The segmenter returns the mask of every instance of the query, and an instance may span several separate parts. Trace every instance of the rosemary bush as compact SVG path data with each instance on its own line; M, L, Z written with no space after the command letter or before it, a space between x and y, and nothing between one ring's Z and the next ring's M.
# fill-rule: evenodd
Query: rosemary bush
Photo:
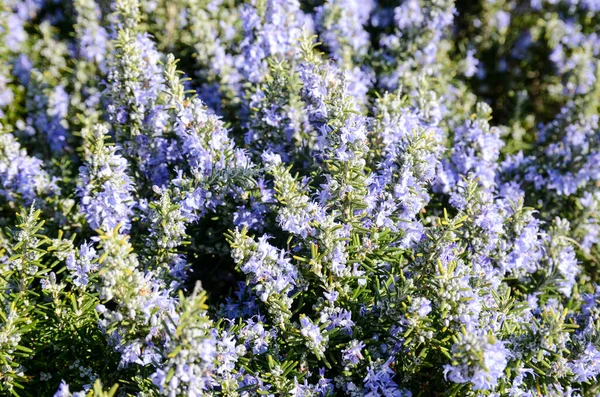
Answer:
M19 396L391 396L582 396L600 395L600 1L341 0L1 0L0 15L0 394Z

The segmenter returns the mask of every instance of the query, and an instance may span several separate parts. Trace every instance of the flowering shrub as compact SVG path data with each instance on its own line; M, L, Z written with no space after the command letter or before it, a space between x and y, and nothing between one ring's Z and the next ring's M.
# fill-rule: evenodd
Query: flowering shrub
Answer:
M0 394L20 396L374 396L600 396L600 3L596 1L495 0L470 3L447 0L253 0L244 2L229 0L5 0L0 7Z

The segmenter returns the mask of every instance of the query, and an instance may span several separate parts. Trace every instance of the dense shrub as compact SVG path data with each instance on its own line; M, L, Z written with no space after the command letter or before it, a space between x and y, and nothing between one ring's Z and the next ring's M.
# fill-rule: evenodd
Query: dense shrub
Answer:
M1 395L278 396L600 396L600 88L600 2L592 0L571 1L333 0L71 0L6 0L0 4L0 387Z

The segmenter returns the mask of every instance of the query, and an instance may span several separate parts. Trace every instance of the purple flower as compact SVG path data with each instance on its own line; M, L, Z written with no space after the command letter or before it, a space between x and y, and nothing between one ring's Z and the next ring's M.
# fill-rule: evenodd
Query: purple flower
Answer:
M316 355L320 356L324 354L328 341L328 336L323 334L319 326L313 323L311 319L305 316L301 316L300 321L300 331L301 335L305 338L305 342L308 348L312 350Z
M365 389L364 393L365 397L376 397L380 396L399 397L411 397L412 393L406 390L401 389L393 380L395 374L391 367L394 361L394 357L390 357L383 363L376 365L369 365L367 368L367 374L364 379L364 385Z
M362 350L365 346L364 342L355 340L352 340L347 348L342 351L342 358L346 365L355 365L359 363L363 359Z
M80 167L80 175L81 181L77 191L81 201L81 210L92 229L102 229L109 232L119 224L123 225L122 231L127 232L130 228L133 209L135 203L133 195L133 182L127 173L128 165L127 160L117 153L115 147L104 146L104 138L108 133L107 128L99 124L95 129L92 139L93 151L84 166Z
M91 243L83 243L77 251L77 253L70 253L66 260L66 266L73 276L73 282L76 286L85 288L89 282L89 273L94 272L98 269L98 265L95 262L97 258L96 252Z
M562 280L558 282L559 290L567 297L571 296L571 292L576 280L577 276L581 270L578 264L574 248L571 246L567 246L561 250L555 264L562 278Z
M452 357L455 362L451 365L444 365L444 373L447 379L456 383L471 383L473 390L493 390L502 376L507 365L510 354L508 350L501 341L490 341L488 335L479 335L468 333L462 335L459 341L452 346Z
M82 56L89 61L100 64L104 61L106 54L106 47L108 39L108 35L103 27L98 27L98 30L93 31L88 28L85 29L84 35L81 39L80 43Z
M586 382L600 375L600 352L593 343L588 343L583 352L578 358L571 363L569 363L569 367L575 376L576 382Z
M35 157L29 156L12 134L1 130L2 126L0 125L0 193L7 201L22 201L28 207L36 198L48 195L59 194L59 190L54 181L43 168L43 162L39 159Z

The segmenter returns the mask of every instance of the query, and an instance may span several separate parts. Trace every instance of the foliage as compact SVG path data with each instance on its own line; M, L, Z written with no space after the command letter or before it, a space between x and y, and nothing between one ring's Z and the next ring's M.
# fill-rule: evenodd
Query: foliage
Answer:
M0 12L0 394L19 396L345 396L600 396L600 99L600 3L594 0L566 1L340 0L72 0L4 0Z

